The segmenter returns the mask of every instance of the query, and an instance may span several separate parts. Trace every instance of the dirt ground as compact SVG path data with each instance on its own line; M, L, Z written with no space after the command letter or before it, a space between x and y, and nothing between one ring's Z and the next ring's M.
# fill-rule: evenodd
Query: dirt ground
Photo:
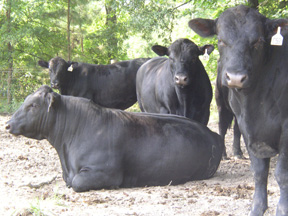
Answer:
M232 130L230 130L226 140L229 160L221 162L220 166L214 177L208 180L188 182L182 185L175 186L153 187L94 191L82 193L76 193L71 189L66 188L62 177L60 163L55 150L46 140L38 141L19 136L19 137L12 136L5 131L5 123L11 117L7 116L0 116L0 167L1 171L0 178L0 215L64 215L82 215L110 215L160 216L181 215L210 216L223 215L248 215L254 191L253 177L250 168L250 163L248 159L233 159L231 151L232 135ZM274 177L275 158L271 164L268 189L269 189L268 209L264 215L275 215L276 206L279 198L279 190ZM213 131L218 131L216 121L208 124ZM247 158L248 156L243 143L241 144Z

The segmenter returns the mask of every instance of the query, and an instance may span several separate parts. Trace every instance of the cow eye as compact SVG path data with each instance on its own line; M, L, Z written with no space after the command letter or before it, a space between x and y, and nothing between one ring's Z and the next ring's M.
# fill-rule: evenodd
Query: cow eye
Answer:
M35 108L39 107L39 105L35 103L33 103L29 105L29 108Z
M263 44L265 41L266 40L262 37L260 37L260 38L252 43L253 47L256 49L260 48Z

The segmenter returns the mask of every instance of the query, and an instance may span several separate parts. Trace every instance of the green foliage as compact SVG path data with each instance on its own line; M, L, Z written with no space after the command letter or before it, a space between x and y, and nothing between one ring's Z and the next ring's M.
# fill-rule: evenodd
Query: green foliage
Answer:
M277 0L271 1L263 0L259 0L259 12L263 14L272 19L283 18L287 18L288 14L288 1L286 0Z
M49 86L49 77L47 72L43 72L23 70L15 69L13 73L12 85L11 89L13 97L12 99L12 103L10 104L7 103L7 83L8 71L0 71L0 113L12 113L17 110L23 101L26 97L26 96L30 94L40 87L40 86L45 84Z
M135 103L135 104L127 109L126 110L126 111L131 112L141 112L140 108L138 103Z

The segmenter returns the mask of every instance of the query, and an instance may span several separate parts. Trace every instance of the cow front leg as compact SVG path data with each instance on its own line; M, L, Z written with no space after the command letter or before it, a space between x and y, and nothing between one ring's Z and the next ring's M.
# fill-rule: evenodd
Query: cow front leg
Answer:
M234 127L233 134L234 132L233 147L233 152L235 157L239 159L244 159L243 153L241 149L241 142L240 144L241 133L239 129L238 123L235 117L234 119Z
M282 147L279 154L277 163L275 171L275 177L280 189L280 199L278 203L276 216L287 216L288 214L288 150L288 146L282 146Z
M72 187L75 192L86 192L84 191L94 190L114 187L112 188L118 187L122 184L123 178L122 174L118 171L114 170L106 171L108 170L95 170L88 168L82 168L79 173L74 176L72 183Z
M261 159L257 158L251 153L250 154L251 166L254 174L255 190L253 198L253 202L252 207L250 214L250 216L262 216L268 207L267 194L267 186L268 176L269 170L270 158Z
M225 143L225 137L227 130L229 127L233 119L233 114L226 108L224 104L221 105L221 107L218 103L218 109L219 121L218 125L219 129L219 133L222 138L224 141ZM225 160L229 159L228 158L226 150L226 143L224 146L223 152L223 156L221 157Z

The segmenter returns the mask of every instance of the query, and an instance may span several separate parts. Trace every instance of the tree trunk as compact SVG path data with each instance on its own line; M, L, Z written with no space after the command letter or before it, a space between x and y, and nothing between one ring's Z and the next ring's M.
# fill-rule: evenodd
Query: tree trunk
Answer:
M114 9L113 9L112 5L111 5L113 1L109 0L105 0L106 18L106 26L110 34L110 36L107 41L107 45L109 50L108 55L109 61L107 62L110 62L110 60L115 58L118 54L118 45L117 47L118 42L117 37L116 38L114 27L116 26L117 22L116 10Z
M71 47L70 32L70 0L68 0L67 16L67 34L68 50L68 61L72 60L71 59Z
M8 56L8 71L7 88L7 102L9 106L9 109L11 109L12 99L12 91L11 93L12 88L12 84L13 66L13 57L12 52L13 54L13 48L11 43L10 40L7 44ZM8 25L8 34L10 33L11 29L11 0L8 0L6 1L7 5L6 17Z
M251 8L253 8L258 9L259 5L259 4L258 0L248 0L248 3Z

